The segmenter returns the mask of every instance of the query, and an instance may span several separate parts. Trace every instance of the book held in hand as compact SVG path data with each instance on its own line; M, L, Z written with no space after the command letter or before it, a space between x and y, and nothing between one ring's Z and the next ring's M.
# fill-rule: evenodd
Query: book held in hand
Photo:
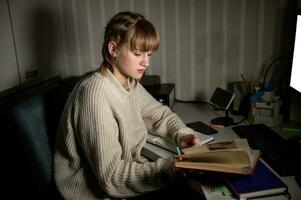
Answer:
M235 139L235 140L219 142L212 143L196 147L187 148L182 150L184 154L178 156L179 160L175 165L178 168L193 169L197 170L219 172L228 173L243 174L247 175L252 173L257 162L260 156L260 151L251 149L250 148L246 139Z
M276 195L283 194L289 198L290 198L287 185L271 170L260 160L256 166L253 174L249 176L245 176L233 175L226 176L226 180L233 191L237 197L241 199L244 198L252 198L266 196Z

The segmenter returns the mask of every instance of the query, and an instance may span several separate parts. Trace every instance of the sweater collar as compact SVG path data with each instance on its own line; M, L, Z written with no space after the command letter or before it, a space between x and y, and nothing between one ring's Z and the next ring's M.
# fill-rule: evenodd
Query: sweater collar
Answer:
M125 95L126 96L130 95L131 91L136 84L137 81L129 79L127 81L127 85L128 86L124 87L122 85L114 75L108 68L103 76L106 78L106 79L109 84L108 84L111 90L115 95L121 97L119 98L123 99Z

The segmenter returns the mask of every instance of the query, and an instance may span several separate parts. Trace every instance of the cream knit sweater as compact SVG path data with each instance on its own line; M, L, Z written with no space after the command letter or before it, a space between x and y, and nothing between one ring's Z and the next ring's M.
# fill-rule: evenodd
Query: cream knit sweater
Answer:
M76 85L68 99L63 112L57 137L54 158L54 173L56 185L65 199L90 199L123 198L131 197L166 186L174 178L170 176L171 166L171 159L159 159L154 162L149 162L140 156L142 147L145 143L148 132L155 132L162 137L178 143L180 138L184 135L192 132L167 106L163 106L158 102L136 81L128 82L129 88L125 89L109 70L105 75L96 72L86 77Z

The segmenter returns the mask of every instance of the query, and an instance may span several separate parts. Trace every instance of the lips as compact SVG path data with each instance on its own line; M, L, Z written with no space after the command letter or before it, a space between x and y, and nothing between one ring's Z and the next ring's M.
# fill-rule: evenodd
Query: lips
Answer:
M138 69L137 71L140 73L144 73L145 70L143 69Z

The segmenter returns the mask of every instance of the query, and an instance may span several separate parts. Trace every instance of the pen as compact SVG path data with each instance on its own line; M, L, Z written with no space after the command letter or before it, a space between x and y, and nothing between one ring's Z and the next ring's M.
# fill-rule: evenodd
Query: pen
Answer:
M176 150L178 155L181 155L181 152L179 147L177 146L176 145Z

